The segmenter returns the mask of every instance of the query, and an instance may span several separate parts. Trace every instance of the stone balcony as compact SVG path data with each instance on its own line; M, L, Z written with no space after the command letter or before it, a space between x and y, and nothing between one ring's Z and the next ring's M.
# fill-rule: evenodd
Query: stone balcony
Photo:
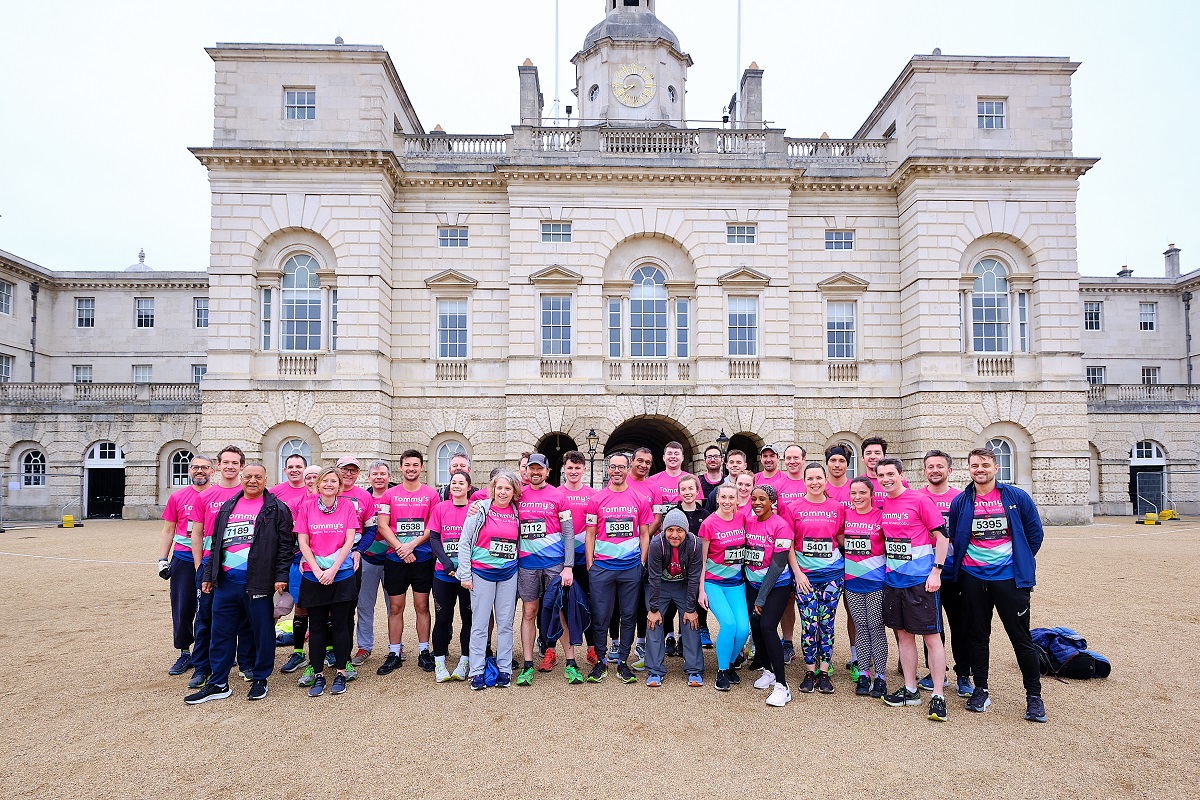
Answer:
M0 383L0 404L9 406L18 413L76 413L85 408L100 412L128 412L132 413L198 411L201 403L201 392L199 383Z
M1191 413L1200 412L1200 385L1170 384L1103 384L1088 386L1088 413Z

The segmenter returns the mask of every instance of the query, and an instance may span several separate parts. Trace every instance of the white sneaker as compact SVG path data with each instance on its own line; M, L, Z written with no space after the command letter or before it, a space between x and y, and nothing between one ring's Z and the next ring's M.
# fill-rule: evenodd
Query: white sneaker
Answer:
M444 683L450 681L452 678L451 674L446 668L444 658L438 657L440 658L435 659L435 681L438 683Z
M767 705L775 707L783 707L792 699L790 689L786 686L776 682L774 689L769 697L765 701Z
M757 689L770 689L775 683L775 676L770 670L764 669L761 675L754 683L754 687Z
M457 681L465 681L469 675L469 661L467 657L462 656L455 670L451 673L450 678Z

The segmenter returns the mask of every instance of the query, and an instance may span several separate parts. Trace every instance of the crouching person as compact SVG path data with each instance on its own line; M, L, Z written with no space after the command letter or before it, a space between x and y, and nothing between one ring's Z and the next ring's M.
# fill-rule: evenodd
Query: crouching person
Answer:
M267 695L267 679L274 667L275 637L273 592L286 592L295 541L290 509L266 490L266 473L262 464L248 464L241 471L241 490L221 506L215 521L211 555L202 574L201 592L213 595L210 655L212 674L204 688L184 698L187 704L197 704L230 696L228 679L239 637L248 637L254 642L254 659L248 700L260 700Z
M702 576L703 562L699 540L689 529L688 516L678 508L667 513L663 521L663 531L652 538L648 547L647 628L647 647L646 666L649 673L646 686L659 687L666 672L664 663L665 629L662 623L664 613L673 605L682 616L681 633L685 672L689 686L702 686L703 661L697 600Z

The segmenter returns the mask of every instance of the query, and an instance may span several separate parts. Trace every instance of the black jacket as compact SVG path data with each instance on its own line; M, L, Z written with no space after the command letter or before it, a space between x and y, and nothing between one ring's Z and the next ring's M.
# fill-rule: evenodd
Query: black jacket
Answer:
M296 543L291 512L285 503L281 502L268 491L264 491L262 508L255 519L254 538L248 554L246 592L250 596L274 593L274 584L278 582L287 583ZM222 574L221 565L224 533L229 517L237 503L244 495L240 491L222 505L215 521L211 545L211 553L202 580L216 585Z

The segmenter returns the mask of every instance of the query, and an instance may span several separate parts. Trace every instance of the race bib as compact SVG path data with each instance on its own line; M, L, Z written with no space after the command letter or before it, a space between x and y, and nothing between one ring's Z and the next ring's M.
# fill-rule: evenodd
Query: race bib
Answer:
M747 546L743 550L744 563L748 566L761 568L764 564L765 560L765 549L760 547Z
M665 515L670 508L671 508L671 504L657 504L652 507L653 513L659 515Z
M724 552L724 563L727 565L733 565L742 563L745 559L746 548L742 547L737 547L733 548L727 548Z
M544 520L527 520L519 522L520 536L523 539L535 539L544 538L546 534L546 525Z
M598 522L598 516L595 514L585 514L585 525L596 525Z
M913 554L912 540L906 539L887 538L885 541L886 559L894 561L911 561Z
M518 546L516 542L498 539L494 539L489 543L488 554L494 558L507 561L517 558Z
M635 535L634 528L634 521L629 519L614 519L605 521L605 535L610 538L629 538Z
M830 539L812 539L807 537L803 539L802 548L802 554L807 557L827 559L832 558L834 542Z
M987 517L975 517L972 521L972 537L978 540L995 540L1008 538L1009 521L1006 515Z
M417 538L424 534L424 522L419 519L404 519L397 520L395 533L397 538L403 540L409 540Z
M871 555L871 541L870 536L846 536L844 539L844 551L847 556L854 556L867 557Z
M238 544L252 541L254 532L254 527L253 522L247 521L238 523L230 523L226 525L223 537L223 541L227 544Z
M453 557L457 555L459 548L459 540L445 540L443 543L443 548L447 555Z

